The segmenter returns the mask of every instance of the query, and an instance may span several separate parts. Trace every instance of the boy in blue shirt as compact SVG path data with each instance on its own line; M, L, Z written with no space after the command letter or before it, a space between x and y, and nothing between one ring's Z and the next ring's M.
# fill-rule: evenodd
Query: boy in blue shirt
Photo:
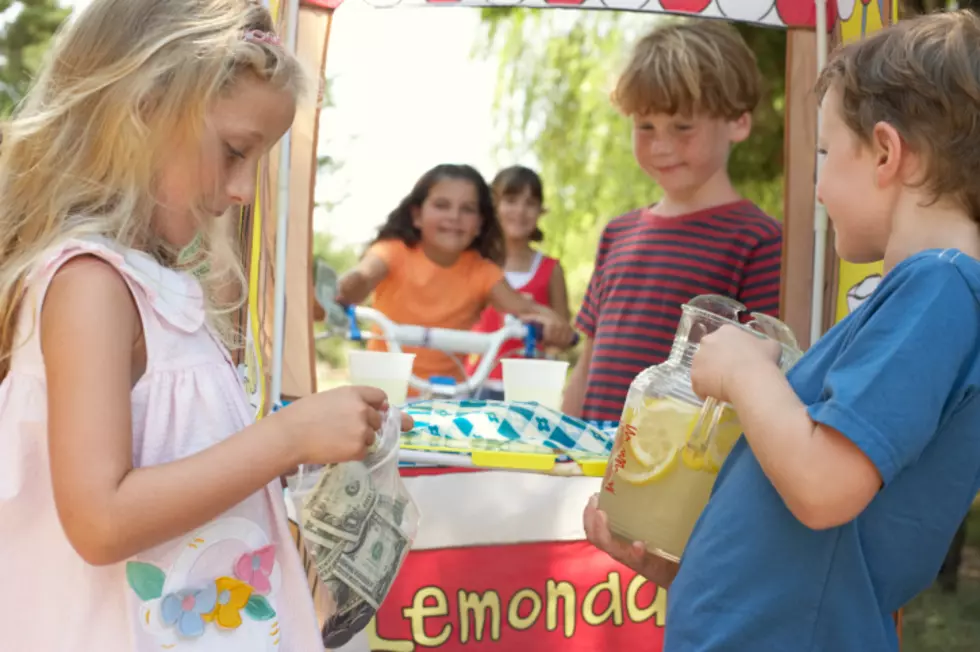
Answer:
M693 363L692 380L697 394L729 402L737 409L745 433L723 465L710 500L692 534L679 569L609 536L607 521L592 501L584 514L588 539L661 585L669 585L665 652L775 651L861 652L899 649L892 614L932 582L954 534L980 488L980 200L980 69L973 60L980 37L980 17L969 12L954 12L907 20L838 51L817 83L822 100L820 148L824 158L817 191L835 227L837 253L855 264L883 259L886 275L866 302L817 342L785 378L776 366L777 348L732 326L704 337Z

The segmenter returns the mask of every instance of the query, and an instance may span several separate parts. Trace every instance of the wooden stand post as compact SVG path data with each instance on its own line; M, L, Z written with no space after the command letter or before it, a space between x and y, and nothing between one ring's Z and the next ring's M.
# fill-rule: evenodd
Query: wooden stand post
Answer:
M814 221L816 161L817 107L813 89L816 78L816 37L813 30L789 29L787 38L785 139L784 146L785 192L784 198L783 249L780 302L782 319L790 326L805 350L810 344L809 339L813 277Z

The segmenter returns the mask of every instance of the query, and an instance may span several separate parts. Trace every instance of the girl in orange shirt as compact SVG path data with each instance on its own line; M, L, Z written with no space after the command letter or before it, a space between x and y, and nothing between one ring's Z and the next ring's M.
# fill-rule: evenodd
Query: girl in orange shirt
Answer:
M338 283L338 301L343 304L360 304L374 291L374 307L396 323L462 330L473 328L487 304L527 321L543 324L545 344L564 348L572 343L573 333L568 323L551 310L518 293L506 281L500 266L503 256L503 237L496 217L490 189L480 174L469 165L438 165L423 175L409 194L389 216L375 240L356 267L343 275ZM457 356L434 350L405 348L416 355L413 373L423 379L444 375L463 381L463 361ZM371 341L368 348L384 350L383 342Z

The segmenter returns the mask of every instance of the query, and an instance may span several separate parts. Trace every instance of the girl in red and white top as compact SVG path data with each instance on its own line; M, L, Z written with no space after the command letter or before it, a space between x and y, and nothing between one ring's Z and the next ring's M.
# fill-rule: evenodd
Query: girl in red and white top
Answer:
M521 166L513 166L500 171L491 184L498 218L505 238L506 254L504 269L506 279L511 287L540 304L549 307L567 322L570 316L564 273L557 259L546 256L531 245L543 240L543 234L538 227L538 221L545 211L543 204L543 187L540 177L531 169ZM497 363L477 397L489 400L503 400L502 367ZM480 332L493 332L503 327L504 315L492 307L487 306L474 330ZM520 356L523 342L511 339L500 348L499 358ZM469 364L468 373L472 374L480 360L474 357Z

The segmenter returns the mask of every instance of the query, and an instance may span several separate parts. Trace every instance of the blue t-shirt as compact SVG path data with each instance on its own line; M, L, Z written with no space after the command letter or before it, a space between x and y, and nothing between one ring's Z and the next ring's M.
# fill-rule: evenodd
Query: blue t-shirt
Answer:
M834 428L854 442L876 466L884 482L880 492L856 519L839 527L816 531L801 524L785 505L742 437L721 470L712 496L693 533L677 577L669 591L665 652L875 652L899 649L892 614L933 581L954 534L980 488L980 262L954 250L931 250L912 256L896 266L864 304L820 339L789 373L789 381L815 421Z

